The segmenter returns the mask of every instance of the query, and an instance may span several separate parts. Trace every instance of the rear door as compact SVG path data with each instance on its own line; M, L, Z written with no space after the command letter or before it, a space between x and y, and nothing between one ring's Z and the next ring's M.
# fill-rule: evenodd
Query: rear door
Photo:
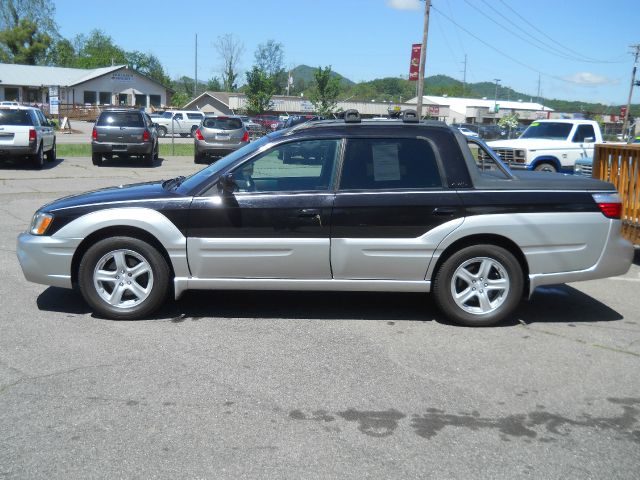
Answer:
M190 212L190 222L187 245L188 259L192 275L200 278L331 279L330 258L330 217L334 197L333 180L336 161L340 151L341 139L295 141L273 147L235 168L233 173L238 189L232 194L221 194L216 185L209 192L194 199Z
M352 138L347 140L339 188L336 196L332 218L331 249L331 262L334 279L374 279L416 281L424 280L429 263L437 246L444 237L462 223L464 212L458 194L452 189L447 188L442 175L442 160L432 139L415 138Z
M119 144L124 145L130 143L142 143L145 126L141 113L133 110L131 111L125 111L103 112L96 125L97 139L100 142L114 143L114 150L117 150Z
M39 122L40 126L40 130L44 147L44 151L48 151L52 148L54 139L54 130L51 124L40 110L34 110Z
M22 109L0 108L0 154L4 154L3 147L8 148L16 146L23 146L25 147L29 145L29 130L34 127L33 122L33 118L28 109Z
M220 117L205 117L202 123L201 132L206 142L212 144L219 144L224 145L233 144L237 144L241 142L245 131L242 120L236 117L218 116Z

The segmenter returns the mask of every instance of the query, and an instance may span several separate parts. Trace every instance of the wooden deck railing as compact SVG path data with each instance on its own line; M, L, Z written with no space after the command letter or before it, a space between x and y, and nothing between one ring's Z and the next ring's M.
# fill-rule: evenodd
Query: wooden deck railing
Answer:
M622 205L623 235L635 244L640 244L640 144L632 145L596 144L593 168L593 177L613 183L622 197Z

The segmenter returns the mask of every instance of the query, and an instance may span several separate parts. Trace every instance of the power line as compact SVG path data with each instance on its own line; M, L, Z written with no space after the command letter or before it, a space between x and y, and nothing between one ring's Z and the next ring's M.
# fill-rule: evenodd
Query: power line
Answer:
M533 24L520 14L503 0L499 0L502 4L520 19L534 30L539 33L545 37L553 43L555 47L561 47L567 51L584 58L585 60L580 61L599 63L624 63L621 61L610 61L594 59L586 56L562 44L548 35ZM486 1L483 0L484 3L488 5Z
M519 60L497 48L487 42L467 29L463 27L439 9L432 5L432 9L437 12L454 25L481 43L503 56L520 65L541 75L571 84L581 84L578 82L564 78L544 73L538 69L527 64Z

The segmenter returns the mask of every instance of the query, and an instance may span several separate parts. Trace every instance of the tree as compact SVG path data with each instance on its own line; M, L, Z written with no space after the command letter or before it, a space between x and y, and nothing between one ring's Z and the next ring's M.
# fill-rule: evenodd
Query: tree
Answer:
M212 77L212 78L208 80L205 87L207 91L221 91L222 89L222 85L218 77Z
M53 41L49 35L38 31L38 27L34 21L27 19L21 19L18 25L12 28L0 31L0 59L6 63L12 63L32 65L43 63L45 58L46 52Z
M74 67L77 60L76 50L70 40L64 39L60 39L52 45L47 55L47 64L62 67Z
M269 40L264 44L259 44L255 54L255 65L262 71L272 78L273 83L277 93L283 93L287 87L288 75L283 67L284 55L284 48L282 44L273 40Z
M246 72L247 84L245 89L245 93L247 100L246 109L248 114L254 115L263 113L271 108L271 98L275 92L275 88L272 77L255 65L250 72Z
M170 83L170 79L166 75L162 66L158 58L154 55L150 53L144 53L137 51L133 51L131 52L125 52L126 63L133 69L146 76L155 80L163 85L167 85Z
M244 45L231 34L227 34L219 36L214 44L215 48L222 60L222 80L224 91L233 91L237 89L236 81L239 75L239 60L244 51Z
M76 67L81 68L98 68L127 63L126 52L121 48L115 45L111 37L100 30L96 29L91 31L88 37L84 35L78 35L75 39L75 49L77 53Z
M316 113L321 116L330 117L335 110L337 103L337 98L340 92L339 79L332 75L331 65L324 68L319 67L314 74L314 78L315 82L310 95L310 101L313 103Z

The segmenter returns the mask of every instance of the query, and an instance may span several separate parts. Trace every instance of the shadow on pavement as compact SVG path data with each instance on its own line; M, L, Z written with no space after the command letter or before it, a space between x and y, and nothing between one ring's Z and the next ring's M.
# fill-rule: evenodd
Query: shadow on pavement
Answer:
M157 160L151 165L147 164L145 160L141 158L132 157L122 158L116 156L110 159L104 159L99 167L127 167L150 168L157 168L162 166L164 159L161 157Z
M343 292L223 291L189 291L177 302L169 301L150 319L157 320L170 320L177 323L187 320L224 318L265 319L281 318L286 319L351 320L433 321L449 325L454 325L438 311L431 295L416 293ZM623 319L622 315L594 298L566 285L539 288L530 301L523 301L511 320L501 323L500 327L516 326L522 323L576 323L613 321ZM92 313L78 292L49 286L38 298L37 303L40 310L66 313L85 314Z

